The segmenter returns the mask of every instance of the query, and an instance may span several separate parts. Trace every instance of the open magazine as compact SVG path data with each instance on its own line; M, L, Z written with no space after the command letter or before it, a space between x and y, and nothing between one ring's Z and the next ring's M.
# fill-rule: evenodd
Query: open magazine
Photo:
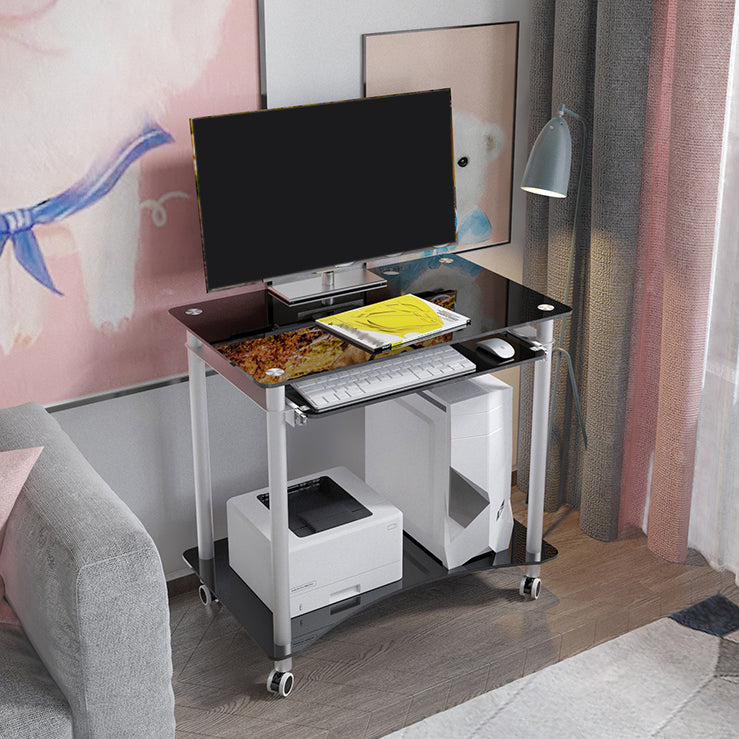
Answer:
M414 295L403 295L348 311L318 319L317 323L334 333L371 352L383 351L394 347L419 341L463 327L469 323L470 319L460 314Z

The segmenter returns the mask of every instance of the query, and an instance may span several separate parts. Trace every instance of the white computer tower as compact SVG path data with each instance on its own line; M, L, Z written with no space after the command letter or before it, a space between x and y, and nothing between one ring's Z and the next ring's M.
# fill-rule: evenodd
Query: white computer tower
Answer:
M512 461L512 387L491 375L481 375L397 399L368 406L365 410L365 478L367 483L402 511L404 529L448 568L452 569L483 553L508 549L513 526L513 519L510 501Z
M289 542L290 606L291 618L397 581L402 577L402 513L344 467L337 467L288 482L288 504L290 520ZM272 582L269 492L267 488L231 498L227 502L227 519L230 566L267 606L272 608Z

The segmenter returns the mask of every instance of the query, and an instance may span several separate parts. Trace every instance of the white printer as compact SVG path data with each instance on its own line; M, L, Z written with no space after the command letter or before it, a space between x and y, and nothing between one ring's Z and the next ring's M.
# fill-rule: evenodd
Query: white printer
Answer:
M294 480L288 484L290 605L291 618L396 581L402 577L402 514L395 506L382 498L365 483L343 467L338 467ZM272 608L272 589L269 490L265 488L232 498L227 501L227 519L230 566L268 607Z

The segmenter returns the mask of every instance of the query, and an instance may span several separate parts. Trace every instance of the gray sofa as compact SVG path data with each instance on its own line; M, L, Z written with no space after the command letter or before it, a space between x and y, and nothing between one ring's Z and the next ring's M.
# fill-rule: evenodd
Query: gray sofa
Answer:
M23 737L93 739L153 738L165 739L175 734L168 600L161 562L153 541L137 518L90 466L58 424L39 404L31 403L0 411L0 451L44 446L9 517L0 555L0 575L4 578L7 596L23 627L0 624L0 737L18 739Z

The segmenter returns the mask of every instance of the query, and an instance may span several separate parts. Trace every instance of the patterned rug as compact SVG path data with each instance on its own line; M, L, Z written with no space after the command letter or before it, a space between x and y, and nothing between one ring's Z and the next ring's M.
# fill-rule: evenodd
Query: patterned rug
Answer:
M739 735L739 606L720 594L691 607L605 643L387 736L387 739L450 739L538 737L569 739L629 739L633 738L736 739Z

